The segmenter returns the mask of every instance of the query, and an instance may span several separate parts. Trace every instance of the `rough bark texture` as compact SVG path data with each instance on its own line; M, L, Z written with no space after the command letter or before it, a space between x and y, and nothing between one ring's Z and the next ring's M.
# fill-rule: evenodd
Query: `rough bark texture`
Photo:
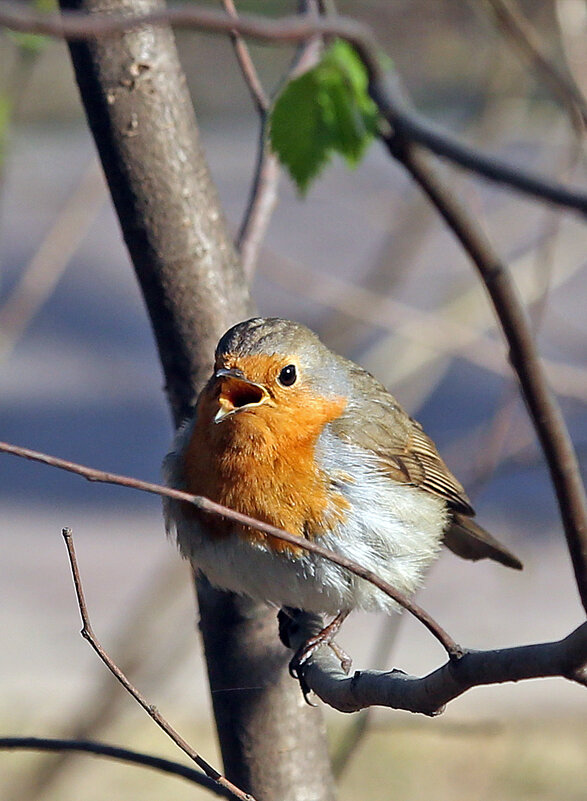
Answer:
M238 260L235 255L199 143L196 122L171 30L145 28L94 43L73 43L70 48L77 81L131 258L145 299L163 367L170 406L176 423L185 416L210 369L215 343L228 326L253 312ZM275 612L229 594L216 592L203 583L198 586L201 622L213 700L226 773L230 779L261 801L331 800L334 794L320 712L305 705L297 684L287 674L288 653L278 641ZM162 6L155 0L61 0L62 8L76 8L96 12L144 12Z

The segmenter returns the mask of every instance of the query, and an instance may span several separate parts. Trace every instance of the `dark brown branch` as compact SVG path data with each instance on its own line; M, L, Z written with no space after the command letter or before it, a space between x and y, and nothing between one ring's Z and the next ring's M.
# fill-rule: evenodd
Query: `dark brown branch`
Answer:
M185 779L206 789L218 796L226 798L232 797L231 793L206 775L186 765L167 759L140 752L93 741L51 738L31 737L0 737L0 749L11 750L29 750L61 753L65 751L93 754L126 763L144 766Z
M262 85L245 40L238 31L232 31L231 38L235 53L242 75L260 119L260 125L254 174L247 204L235 244L240 255L243 272L248 283L252 280L258 256L259 249L277 201L277 187L280 175L280 169L277 157L270 149L267 142L267 122L271 102ZM238 21L238 16L233 0L221 0L226 13L232 18Z
M374 585L420 621L443 646L451 658L461 656L463 649L450 636L424 609L372 572L352 560L335 553L313 542L219 504L209 499L153 483L92 468L22 447L0 442L0 451L58 468L74 473L94 482L118 485L192 504L202 511L215 516L219 516L237 523L252 527L271 536L295 545L309 552L316 554L346 569Z
M260 126L253 179L246 207L235 244L240 255L244 275L248 282L252 281L258 258L258 254L278 198L277 193L281 170L277 155L271 150L267 135L271 100L264 91L245 41L237 31L230 34L242 74L260 118ZM283 80L285 82L298 74L300 70L307 69L319 58L314 38L303 42ZM226 11L235 21L239 18L232 0L221 0ZM314 6L313 0L309 0L302 5L300 13L306 12Z
M545 677L563 677L587 687L587 622L560 641L484 651L469 651L424 677L414 677L399 670L387 671L357 671L351 678L341 670L340 662L328 648L318 649L303 667L303 676L306 683L325 703L342 712L354 712L377 705L433 716L441 713L447 703L474 687ZM295 632L288 632L294 648L321 629L319 617L306 614L298 619L300 625Z
M587 214L587 195L580 190L570 188L511 166L465 145L425 121L408 109L397 86L397 81L385 80L378 61L376 41L371 30L353 19L335 15L317 19L312 14L275 20L253 15L242 16L235 20L216 10L190 6L173 7L139 15L122 16L115 14L104 16L69 13L58 16L38 13L5 1L0 3L0 25L12 30L38 33L71 40L80 40L111 36L122 31L144 26L165 24L227 34L235 32L263 40L280 43L298 42L317 34L343 37L356 48L369 74L372 95L381 112L394 129L436 153L491 180L511 186L531 196Z
M583 484L572 442L559 406L548 385L533 338L530 325L509 273L500 260L487 238L471 216L445 186L420 153L406 139L397 135L385 139L390 151L407 169L433 203L475 264L492 301L510 350L510 359L519 379L522 393L543 449L555 490L580 596L584 607L587 612L587 506Z
M242 791L214 768L193 749L169 723L161 714L156 707L147 701L112 660L96 637L92 629L86 604L74 546L72 533L70 529L65 528L62 532L65 542L71 567L75 590L83 626L81 633L102 661L115 677L127 691L134 698L153 720L170 738L181 749L203 770L206 775L220 786L224 788L241 801L255 801L251 795Z
M230 35L237 60L247 87L258 113L261 117L267 113L270 105L270 101L264 90L253 62L248 48L242 36L237 30L232 30ZM238 20L238 15L233 0L222 0L222 4L227 14L234 20Z

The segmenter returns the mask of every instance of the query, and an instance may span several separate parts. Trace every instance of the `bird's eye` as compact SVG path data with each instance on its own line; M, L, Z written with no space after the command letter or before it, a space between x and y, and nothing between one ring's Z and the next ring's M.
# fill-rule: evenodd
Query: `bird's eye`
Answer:
M279 383L283 386L287 387L291 386L295 383L297 379L297 374L296 367L294 364L290 364L281 369L278 378Z

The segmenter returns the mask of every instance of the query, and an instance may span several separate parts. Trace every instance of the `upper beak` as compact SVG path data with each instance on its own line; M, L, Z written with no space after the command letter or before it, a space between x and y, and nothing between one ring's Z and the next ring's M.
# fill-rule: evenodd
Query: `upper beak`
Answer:
M246 379L240 370L222 368L215 371L214 378L220 385L219 408L214 418L214 423L220 423L227 417L242 409L260 405L269 398L269 394L263 386Z

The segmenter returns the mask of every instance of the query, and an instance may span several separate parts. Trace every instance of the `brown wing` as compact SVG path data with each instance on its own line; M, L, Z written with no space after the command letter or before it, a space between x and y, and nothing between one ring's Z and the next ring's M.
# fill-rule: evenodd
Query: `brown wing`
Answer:
M400 483L413 485L443 498L451 509L465 515L473 515L474 511L463 487L444 464L432 440L427 436L418 422L409 417L392 395L370 374L352 364L356 400L350 403L343 415L333 423L333 429L338 436L376 454L383 468L392 478Z
M522 569L522 563L500 542L469 518L475 514L463 487L446 466L432 441L424 432L421 425L407 414L393 397L372 375L349 363L357 399L350 403L342 416L332 424L334 432L342 438L376 454L382 466L395 481L419 487L444 499L453 514L444 534L444 542L449 549L463 558L475 561L480 559L489 558L515 569Z

